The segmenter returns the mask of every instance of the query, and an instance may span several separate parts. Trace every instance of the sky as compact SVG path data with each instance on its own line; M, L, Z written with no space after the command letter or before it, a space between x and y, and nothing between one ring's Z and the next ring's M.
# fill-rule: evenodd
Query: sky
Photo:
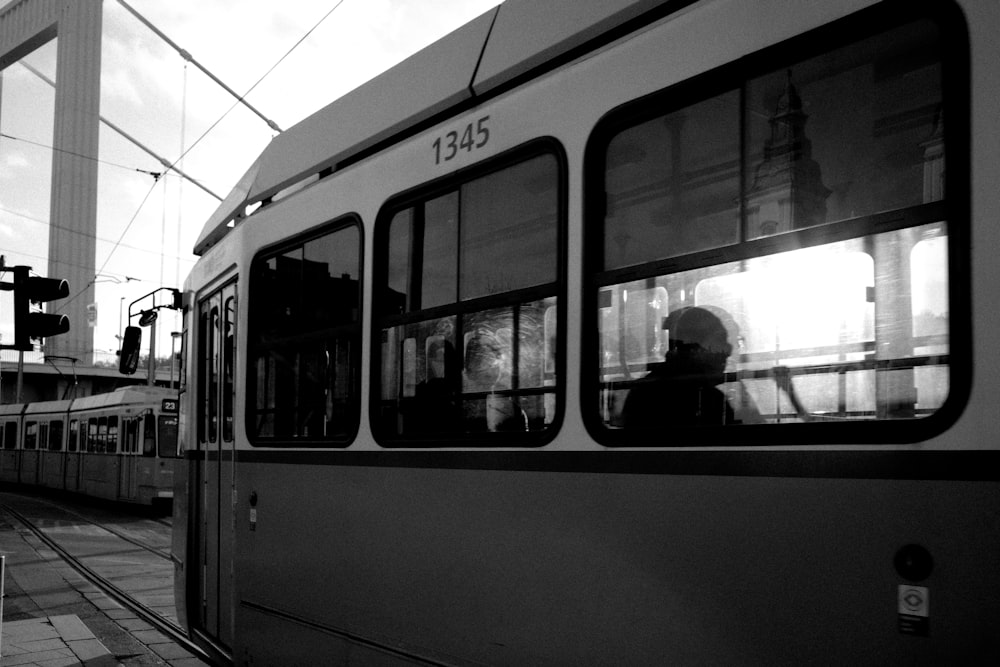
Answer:
M494 6L500 0L186 0L127 0L128 4L230 88L245 96L248 103L284 130L417 51ZM176 52L116 0L104 0L100 114L166 160L176 166L219 197L225 197L276 133L259 117ZM117 336L130 302L162 286L179 288L197 258L190 252L203 225L220 202L201 188L172 174L156 179L149 172L165 171L158 161L102 123L99 140L95 360L116 363ZM0 103L0 250L8 266L29 265L37 275L47 275L54 89L19 62L3 70ZM39 48L22 61L51 79L56 79L56 41ZM170 331L182 328L172 311L161 311L156 355L165 356L170 347ZM5 343L13 339L10 292L0 293L0 335ZM70 285L72 297L84 286ZM311 30L307 38L286 55Z

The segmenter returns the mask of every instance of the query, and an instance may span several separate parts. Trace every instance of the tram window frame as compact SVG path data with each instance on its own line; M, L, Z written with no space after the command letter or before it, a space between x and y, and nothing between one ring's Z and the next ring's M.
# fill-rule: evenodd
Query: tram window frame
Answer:
M383 448L541 447L555 439L565 414L565 376L568 206L567 161L564 148L554 137L540 137L476 164L394 196L381 207L374 230L373 309L370 344L369 419L376 442ZM552 160L552 182L534 182L539 191L553 187L552 210L541 209L540 215L553 215L551 247L551 279L499 289L473 282L474 293L466 293L462 275L477 258L475 241L465 240L483 228L475 217L466 217L465 207L483 206L483 222L491 216L490 199L524 193L499 191L500 184L522 169L543 165L545 160ZM467 370L479 357L494 356L497 390L477 387ZM445 281L428 275L424 255L436 252L446 243L444 254L450 263ZM439 208L449 196L455 201L451 212L440 216ZM527 373L537 375L532 385L520 386L518 377ZM391 372L394 396L382 396ZM415 426L408 430L403 422L407 413L413 415ZM382 360L388 344L392 349L389 368ZM392 257L406 257L402 273ZM405 219L406 231L394 231L394 224ZM439 414L433 417L430 405L416 400L432 401ZM403 280L405 293L392 286ZM535 364L521 350L532 350ZM435 221L429 237L427 220ZM439 388L430 386L436 378ZM428 289L427 280L436 280Z
M607 114L597 125L587 143L585 158L583 345L581 367L581 399L586 429L600 444L618 447L673 447L715 445L778 445L864 442L878 444L920 441L944 430L958 417L968 396L971 374L971 344L968 260L969 216L969 106L968 43L964 18L952 4L913 7L900 1L860 12L745 57L738 61L625 104ZM947 395L935 410L924 416L885 418L879 411L870 419L826 419L812 415L788 423L668 424L636 430L610 420L604 404L613 388L602 379L600 310L611 307L611 289L709 270L761 258L774 258L802 248L821 248L905 230L927 229L936 225L947 230L947 349L943 357L947 374ZM749 141L746 126L748 85L764 77L848 49L854 45L929 20L938 31L940 103L946 121L943 125L944 194L935 199L924 202L868 211L864 215L814 223L769 235L747 236L748 206ZM628 130L688 108L734 89L739 97L737 240L609 267L605 263L604 223L611 205L605 191L607 152L613 140ZM617 402L639 384L625 372ZM742 385L740 376L727 368L726 383ZM877 278L868 299L881 287ZM617 364L626 358L620 347ZM766 375L777 384L777 375ZM737 349L741 340L730 343Z
M258 252L251 261L248 291L246 378L244 426L252 447L346 448L352 444L361 426L361 348L363 317L365 231L360 216L350 212ZM297 299L323 287L311 281L326 280L328 291L343 298L309 303ZM309 264L333 265L338 275L305 275ZM323 246L340 236L341 249ZM319 257L317 262L310 253L325 251L331 253ZM279 281L293 281L297 287L280 285ZM278 391L279 382L290 390L284 394ZM325 356L327 365L321 368L317 360ZM312 401L301 401L299 395L312 396ZM294 300L279 301L282 295Z

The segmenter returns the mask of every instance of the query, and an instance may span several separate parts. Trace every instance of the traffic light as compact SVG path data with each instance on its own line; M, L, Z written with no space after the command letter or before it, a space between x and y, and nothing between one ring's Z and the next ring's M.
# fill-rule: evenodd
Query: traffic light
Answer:
M48 337L68 332L70 328L69 318L65 315L30 311L30 303L40 303L69 297L69 287L67 281L63 279L47 278L27 275L30 267L24 266L12 267L14 278L13 286L14 296L14 318L15 324L14 349L28 351L32 349L31 339Z

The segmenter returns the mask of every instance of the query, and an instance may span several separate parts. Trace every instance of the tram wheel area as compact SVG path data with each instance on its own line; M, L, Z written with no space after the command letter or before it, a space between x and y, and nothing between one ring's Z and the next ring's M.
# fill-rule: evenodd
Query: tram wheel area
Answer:
M0 652L4 662L17 659L19 665L31 653L32 664L75 655L83 664L162 665L181 667L206 664L131 610L112 598L80 573L59 553L22 520L50 526L58 522L60 531L88 533L88 546L99 554L112 554L123 549L121 539L112 533L101 539L96 524L67 508L61 508L35 496L16 494L2 488L0 492L0 550L5 562L2 625L0 629ZM122 512L117 515L126 523L135 519L135 515ZM100 514L114 518L113 508L103 507ZM112 579L119 571L112 566ZM74 654L68 650L81 650Z

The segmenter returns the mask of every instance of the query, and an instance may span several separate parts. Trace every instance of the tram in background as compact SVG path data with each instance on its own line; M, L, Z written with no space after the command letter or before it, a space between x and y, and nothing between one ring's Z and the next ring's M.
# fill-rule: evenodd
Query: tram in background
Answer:
M173 476L178 457L178 403L176 390L150 386L127 386L108 393L72 399L0 406L0 482L48 488L126 503L170 508L173 496Z
M926 664L1000 662L1000 426L1000 337L993 313L1000 281L994 248L1000 247L1000 5L992 1L746 0L509 0L274 138L205 226L194 251L201 256L185 284L185 376L180 415L184 469L175 486L174 552L179 616L196 640L236 664Z

